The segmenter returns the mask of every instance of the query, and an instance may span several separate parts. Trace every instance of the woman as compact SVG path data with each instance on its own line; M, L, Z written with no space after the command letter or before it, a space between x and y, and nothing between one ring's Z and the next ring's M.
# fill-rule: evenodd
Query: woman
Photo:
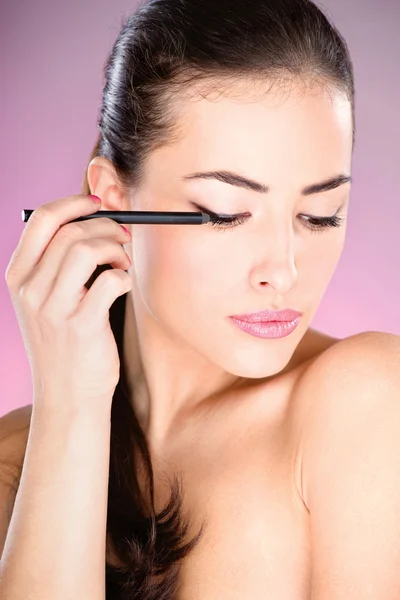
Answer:
M155 0L142 5L124 24L107 62L98 141L90 158L81 192L100 197L102 210L200 211L235 216L229 225L196 227L130 226L130 237L117 239L131 259L100 260L82 295L85 301L105 270L127 270L129 285L111 305L110 319L118 350L120 371L110 409L111 431L91 413L100 433L84 437L89 418L73 440L76 464L68 486L57 465L59 504L50 474L45 482L48 506L57 506L57 516L66 508L68 488L75 487L81 502L59 531L66 581L61 576L61 558L44 588L45 572L34 560L32 548L41 522L46 531L43 553L53 550L48 513L27 503L41 472L48 470L49 439L65 429L48 418L50 402L36 409L35 431L29 437L30 459L20 486L20 502L9 531L4 562L4 591L28 590L33 580L25 574L21 584L23 560L37 567L35 580L43 598L103 597L101 539L107 533L106 599L186 600L222 598L282 600L356 598L395 599L400 587L398 570L400 495L398 376L399 339L395 335L366 332L340 341L309 327L343 251L350 191L352 155L355 137L353 69L345 41L316 5L307 0ZM283 310L276 318L293 323L260 329L231 316ZM112 236L99 219L69 230L70 245L85 236ZM104 467L107 456L94 451L105 446L111 432L108 491ZM96 357L100 380L109 359L101 346ZM83 529L66 550L63 535L77 525ZM9 285L16 295L16 264L9 267ZM78 437L91 451L85 462L79 451ZM40 456L37 439L48 440ZM21 417L29 427L30 408ZM89 466L101 464L91 478ZM29 514L32 534L30 539L26 522ZM46 209L49 220L56 203Z

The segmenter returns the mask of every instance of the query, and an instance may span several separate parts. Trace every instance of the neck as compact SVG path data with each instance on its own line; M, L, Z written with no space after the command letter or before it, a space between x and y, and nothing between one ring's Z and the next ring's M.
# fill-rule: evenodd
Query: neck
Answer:
M127 294L124 327L124 337L123 358L132 407L149 444L158 445L186 427L208 407L243 382L243 378L230 374L208 361L182 340L172 336L154 319L140 300L140 295L136 294L133 300L132 290Z

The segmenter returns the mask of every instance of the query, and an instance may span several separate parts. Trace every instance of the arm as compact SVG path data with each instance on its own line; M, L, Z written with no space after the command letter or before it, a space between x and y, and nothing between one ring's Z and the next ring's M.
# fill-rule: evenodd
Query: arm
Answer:
M80 413L69 414L68 408L58 410L33 407L29 434L20 482L0 564L0 597L4 600L69 600L77 598L88 600L103 600L105 596L105 550L108 482L111 402L107 410L102 402L97 412L83 408Z
M311 600L399 600L400 596L400 337L389 334L369 332L344 340L327 351L312 367L302 393L314 394L302 447L302 488L304 501L309 510L312 560L311 589Z

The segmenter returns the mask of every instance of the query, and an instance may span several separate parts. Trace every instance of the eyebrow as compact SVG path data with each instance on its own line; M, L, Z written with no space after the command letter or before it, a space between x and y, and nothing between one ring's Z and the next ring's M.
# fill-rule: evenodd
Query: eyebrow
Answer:
M263 194L268 194L270 187L264 184L251 180L231 171L208 171L206 172L198 172L189 174L183 177L184 180L203 179L215 179L234 186L240 187ZM338 174L324 181L307 186L301 190L301 195L306 196L323 192L339 187L339 186L352 181L352 177L345 174Z

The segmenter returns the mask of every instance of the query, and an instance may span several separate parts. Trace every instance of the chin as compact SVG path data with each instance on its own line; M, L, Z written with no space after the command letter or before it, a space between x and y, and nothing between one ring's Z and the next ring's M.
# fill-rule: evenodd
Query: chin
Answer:
M265 379L277 375L288 366L293 355L293 348L291 353L285 352L273 352L273 347L269 352L259 352L255 355L254 351L245 354L238 349L238 354L232 360L230 365L225 365L226 370L234 375L248 379Z

